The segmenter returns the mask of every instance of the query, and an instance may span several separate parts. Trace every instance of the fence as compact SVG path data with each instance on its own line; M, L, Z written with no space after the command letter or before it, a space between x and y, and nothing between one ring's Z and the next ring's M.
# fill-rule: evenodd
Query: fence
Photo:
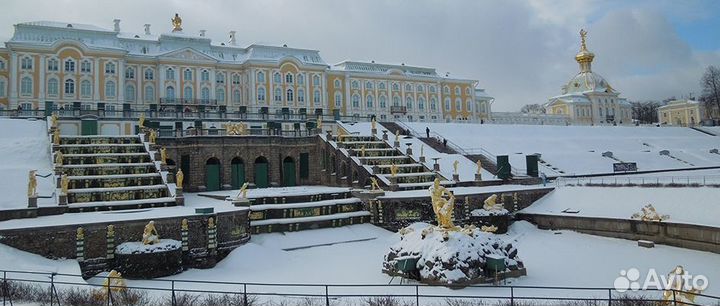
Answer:
M109 285L95 284L83 281L80 275L40 272L1 270L2 275L2 297L4 306L19 302L39 302L45 305L76 305L82 298L78 292L85 292L91 305L166 305L173 306L196 305L195 301L188 304L187 300L208 299L220 295L234 299L232 304L245 306L261 304L261 298L270 301L283 301L282 305L292 305L287 302L296 299L310 299L314 302L301 301L301 305L358 305L372 298L382 298L396 303L382 305L445 305L451 300L459 300L486 305L493 303L512 306L530 301L541 305L549 302L556 306L560 302L570 304L580 302L584 305L632 305L636 302L666 302L672 305L720 305L720 297L710 295L673 290L644 289L627 294L612 288L520 286L473 285L449 294L446 287L408 284L279 284L186 280L152 280L132 281L128 286L118 286L109 276L94 280L106 280ZM127 298L121 288L134 293L134 303L122 300ZM681 301L681 297L689 295L694 296L695 302ZM158 304L152 304L149 297L163 300ZM663 299L664 292L673 298L668 301ZM212 304L205 301L204 305L225 305L229 303ZM34 301L31 292L35 292Z
M705 186L720 187L720 175L694 176L636 176L617 176L595 177L587 177L571 178L561 177L556 179L555 183L557 187L570 186L595 185L602 185L615 186L619 185L640 186Z

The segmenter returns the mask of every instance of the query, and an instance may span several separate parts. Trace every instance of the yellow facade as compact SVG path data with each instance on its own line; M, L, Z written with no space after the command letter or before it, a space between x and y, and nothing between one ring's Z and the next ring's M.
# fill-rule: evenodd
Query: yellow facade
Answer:
M666 105L658 108L658 118L660 123L665 125L682 126L686 127L698 125L702 120L706 119L700 103L696 101L686 100L678 100L670 102Z

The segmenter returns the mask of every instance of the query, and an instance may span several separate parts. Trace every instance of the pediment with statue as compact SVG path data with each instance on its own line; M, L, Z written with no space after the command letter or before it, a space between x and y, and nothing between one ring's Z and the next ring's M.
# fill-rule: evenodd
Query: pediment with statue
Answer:
M184 48L172 51L164 54L160 56L160 59L173 59L187 61L193 61L198 62L202 61L209 62L217 62L218 60L212 57L198 51L192 48Z

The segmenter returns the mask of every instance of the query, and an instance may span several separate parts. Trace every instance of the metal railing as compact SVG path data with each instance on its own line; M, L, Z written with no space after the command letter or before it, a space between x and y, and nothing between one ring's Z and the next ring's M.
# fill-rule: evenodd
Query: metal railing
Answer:
M183 129L185 130L160 129L157 137L164 138L191 137L200 136L231 136L233 135L228 135L227 130L223 128L205 128L201 129L195 128ZM312 130L304 129L285 130L262 128L249 128L244 136L270 136L293 137L306 137L319 135Z
M246 306L259 304L258 298L290 301L297 298L314 299L314 304L333 305L357 305L356 299L385 298L403 301L403 305L432 305L445 304L450 300L464 300L485 305L485 302L514 305L530 301L540 304L558 302L608 303L607 305L627 305L634 301L665 303L672 305L717 305L720 301L718 296L674 290L646 289L625 293L613 288L591 287L472 285L448 295L447 287L416 284L301 284L263 283L156 279L133 281L125 285L117 285L116 279L109 276L95 278L95 283L85 282L80 275L43 272L0 270L2 277L2 301L4 306L11 305L17 302L39 302L53 306L77 304L78 294L85 294L97 305L121 305L122 290L144 293L146 297L160 298L164 300L160 305L178 306L191 305L186 302L188 295L197 298L224 295L239 298L239 303ZM679 297L690 295L696 298L694 302L683 301ZM76 301L67 301L74 291ZM663 299L663 293L668 293L669 300ZM96 284L102 281L109 285ZM308 300L301 301L304 306Z
M694 176L643 176L632 175L628 176L613 176L591 177L582 177L574 178L560 177L554 180L557 187L570 186L577 186L590 185L595 186L599 185L616 186L621 185L636 186L707 186L720 187L720 175Z

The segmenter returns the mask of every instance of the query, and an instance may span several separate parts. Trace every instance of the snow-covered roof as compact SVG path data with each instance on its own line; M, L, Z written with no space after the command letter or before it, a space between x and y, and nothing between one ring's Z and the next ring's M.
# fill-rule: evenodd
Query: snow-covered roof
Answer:
M477 88L475 90L475 98L478 99L484 99L482 100L491 99L494 97L488 95L485 89Z
M111 30L97 26L88 24L74 23L61 22L55 21L34 21L30 22L19 23L18 25L22 25L44 27L69 29L87 30L90 31L111 32Z
M336 70L358 72L373 73L386 74L394 70L411 75L437 77L437 71L433 68L428 68L416 66L410 66L402 64L398 65L392 64L381 64L372 62L348 61L344 61L334 65L335 69Z
M662 109L675 107L679 106L683 104L688 105L695 105L700 103L699 101L691 100L674 100L667 103L668 104L659 107L659 109Z

